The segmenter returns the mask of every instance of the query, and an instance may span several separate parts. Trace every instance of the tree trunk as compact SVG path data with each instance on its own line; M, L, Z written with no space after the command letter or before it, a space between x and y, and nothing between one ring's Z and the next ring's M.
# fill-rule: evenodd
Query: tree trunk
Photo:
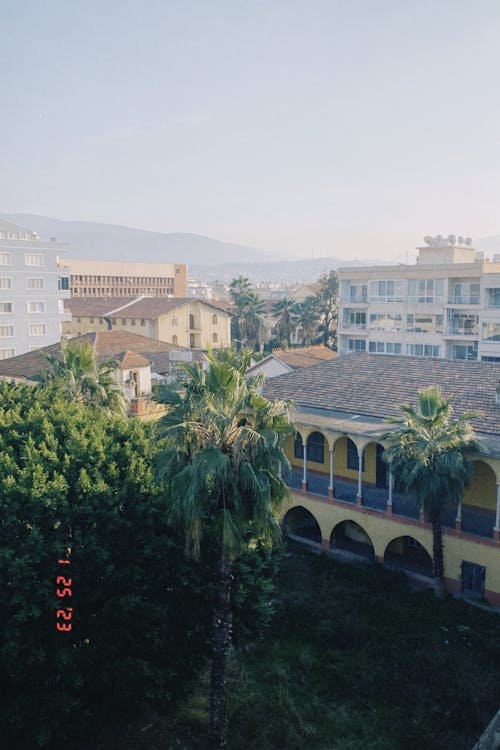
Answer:
M433 565L434 587L436 597L440 598L444 598L446 591L444 580L444 560L443 551L442 528L440 514L434 513L431 518L433 537Z
M219 750L225 747L225 733L227 720L226 711L226 676L229 648L231 640L231 622L230 599L232 580L232 562L223 558L220 564L217 600L214 610L212 637L212 662L210 708L209 745L210 750Z

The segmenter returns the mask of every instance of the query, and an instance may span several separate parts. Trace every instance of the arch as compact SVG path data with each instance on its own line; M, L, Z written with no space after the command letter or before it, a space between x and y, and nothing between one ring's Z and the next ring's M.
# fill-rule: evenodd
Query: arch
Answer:
M433 572L433 565L432 558L422 545L414 537L408 536L403 536L393 539L387 546L384 555L384 563L389 567L398 568L410 572L417 573L427 576L432 576Z
M191 330L195 329L195 321L194 314L190 313L189 316L189 327Z
M343 435L335 440L334 445L334 473L336 477L356 480L358 476L358 468L359 464L358 453L358 449L356 444L348 435ZM364 452L363 454L363 469L364 467Z
M190 344L190 348L195 348L195 335L192 333L190 333L189 336Z
M473 472L470 485L464 492L463 503L465 505L490 511L496 511L496 474L492 467L484 460L478 459L472 461L473 467Z
M360 525L354 521L350 520L346 520L336 525L332 532L330 539L330 549L334 549L343 550L360 556L370 560L374 560L374 548L370 537Z
M314 431L308 436L306 445L307 449L307 460L317 463L324 464L325 462L325 439L322 433L318 431Z
M299 459L303 459L303 441L301 433L298 431L296 431L294 439L294 449L293 447L294 454L294 458Z
M282 522L283 535L286 536L300 537L319 544L322 542L321 531L318 523L312 513L302 506L295 506L288 511L285 515Z
M178 337L177 335L173 335L172 338L172 344L174 345L178 345Z
M212 316L212 324L215 325L218 323L218 319L217 314L214 313Z
M215 331L212 336L212 339L213 343L218 343L218 335Z
M385 449L383 445L376 441L371 441L364 447L363 454L363 464L364 480L369 483L374 485L378 488L384 489L388 487L388 467L385 461L383 461L382 456Z

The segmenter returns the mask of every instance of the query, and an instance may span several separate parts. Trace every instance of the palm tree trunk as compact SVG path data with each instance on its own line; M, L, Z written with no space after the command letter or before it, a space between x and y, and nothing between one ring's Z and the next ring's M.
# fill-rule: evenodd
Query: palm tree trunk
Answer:
M442 528L440 514L435 512L431 517L433 537L433 565L434 587L436 597L440 598L444 598L446 591L444 580L444 560L443 551Z
M232 580L232 561L222 558L220 565L217 601L214 610L212 637L212 663L210 709L209 744L210 750L219 750L225 747L225 733L227 720L226 711L226 676L229 648L231 640L231 622L230 599Z

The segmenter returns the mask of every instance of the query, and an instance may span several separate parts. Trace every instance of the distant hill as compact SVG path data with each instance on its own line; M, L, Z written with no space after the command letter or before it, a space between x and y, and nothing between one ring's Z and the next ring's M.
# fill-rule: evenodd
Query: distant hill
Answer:
M247 277L253 283L264 282L305 283L317 281L318 277L332 269L338 267L371 265L374 261L347 261L332 257L323 257L275 262L257 263L253 262L216 264L212 265L200 265L194 264L189 266L189 275L195 278L211 282L216 280L228 282L240 274ZM378 261L377 264L387 264L383 261Z
M246 262L251 258L252 262L262 262L286 260L286 256L279 253L224 242L197 234L181 233L162 233L108 224L78 221L63 221L47 217L28 214L2 214L4 218L26 228L38 231L42 238L56 237L60 241L69 243L68 257L151 262L173 262L193 264L219 264L229 262Z

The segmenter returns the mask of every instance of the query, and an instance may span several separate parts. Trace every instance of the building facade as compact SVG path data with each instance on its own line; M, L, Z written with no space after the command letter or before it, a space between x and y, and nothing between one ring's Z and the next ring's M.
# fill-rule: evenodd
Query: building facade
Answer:
M112 298L135 297L142 295L158 297L177 298L187 297L187 266L183 264L131 262L119 261L76 259L65 259L60 266L70 278L71 297L97 298Z
M473 249L469 239L451 237L445 238L425 238L427 245L420 247L416 265L380 266L338 269L339 284L338 331L339 354L355 351L465 360L500 361L500 258L496 255L494 261L485 259L484 254Z
M63 333L68 336L75 336L94 331L117 330L135 333L189 349L206 349L208 345L215 348L231 346L230 315L227 311L212 303L190 298L178 299L166 299L147 297L140 297L136 299L117 299L110 300L94 298L90 299L74 298L66 301L66 307L71 314L71 319L63 325Z
M472 480L459 506L447 505L443 521L444 554L446 583L450 591L487 599L491 604L500 605L500 405L497 393L500 371L500 364L476 362L456 362L434 359L426 361L417 357L380 357L363 352L273 378L264 385L266 397L292 399L295 405L294 418L297 434L288 442L287 452L292 468L284 477L290 488L289 500L282 517L284 533L347 559L375 561L432 579L432 525L424 518L418 497L409 496L398 490L397 479L382 458L385 444L381 437L391 427L385 419L400 413L399 403L415 403L418 388L440 384L445 395L451 396L455 414L479 409L480 415L473 423L482 451L469 456L473 466Z
M61 336L61 324L70 317L64 310L64 300L70 297L68 275L58 268L58 256L67 250L66 245L52 240L46 241L41 239L36 231L29 230L0 219L0 359L6 359L59 341Z

